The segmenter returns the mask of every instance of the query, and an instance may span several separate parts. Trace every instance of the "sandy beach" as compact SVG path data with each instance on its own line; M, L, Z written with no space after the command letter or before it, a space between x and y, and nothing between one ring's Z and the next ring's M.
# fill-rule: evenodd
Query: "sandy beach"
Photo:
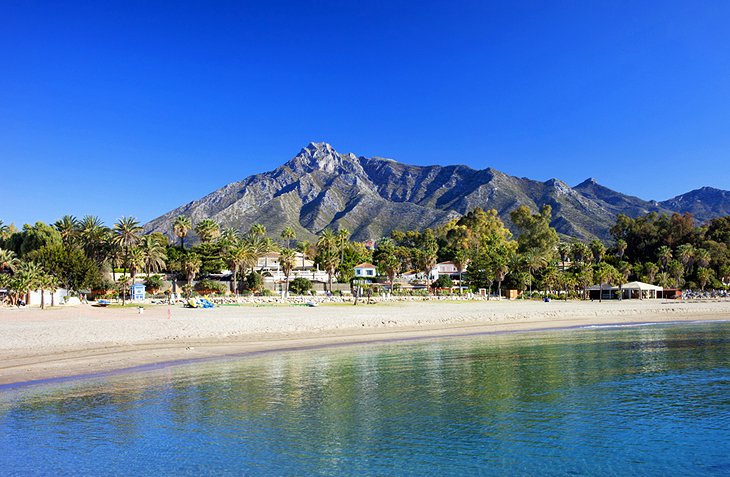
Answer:
M144 365L248 353L394 340L508 331L529 331L590 325L703 320L730 320L730 301L687 302L652 300L626 300L607 302L540 302L476 301L454 302L389 302L370 305L330 304L314 307L283 305L224 306L211 309L186 309L179 306L146 306L141 315L136 307L118 308L98 308L87 305L43 310L36 308L0 308L0 385L61 377L84 375Z

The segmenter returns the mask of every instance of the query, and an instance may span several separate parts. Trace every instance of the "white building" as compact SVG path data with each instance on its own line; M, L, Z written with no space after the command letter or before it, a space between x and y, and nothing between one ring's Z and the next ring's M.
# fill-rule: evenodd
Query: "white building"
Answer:
M377 274L377 267L372 264L366 262L356 265L354 268L355 273L355 277L360 278L375 278Z

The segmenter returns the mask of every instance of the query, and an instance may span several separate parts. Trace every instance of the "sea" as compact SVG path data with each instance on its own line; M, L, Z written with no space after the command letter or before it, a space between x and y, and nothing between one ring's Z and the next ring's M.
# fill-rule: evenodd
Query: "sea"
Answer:
M464 476L475 475L540 476L687 476L730 475L730 321L600 326L542 332L488 334L267 353L158 366L85 377L0 387L0 475L103 475L400 476Z

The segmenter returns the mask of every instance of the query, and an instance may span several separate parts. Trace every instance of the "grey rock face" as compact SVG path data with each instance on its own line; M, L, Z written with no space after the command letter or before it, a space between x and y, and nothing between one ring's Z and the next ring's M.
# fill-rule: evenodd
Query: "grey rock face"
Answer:
M226 227L233 227L244 232L254 223L263 223L272 237L277 237L287 224L295 228L298 240L312 240L324 229L348 228L355 240L376 239L387 235L393 230L423 229L440 225L477 207L496 210L510 227L509 213L523 203L536 211L545 203L553 207L553 225L560 233L581 239L607 238L618 213L635 216L652 211L667 213L690 211L702 220L730 213L730 192L704 188L661 203L647 201L615 192L590 179L572 188L556 178L543 182L510 176L493 169L475 170L465 166L413 166L378 157L369 158L339 153L327 143L310 143L293 158L273 171L255 175L228 185L202 198L172 210L145 225L146 232L158 231L172 237L172 224L177 215L188 215L194 223L210 217Z

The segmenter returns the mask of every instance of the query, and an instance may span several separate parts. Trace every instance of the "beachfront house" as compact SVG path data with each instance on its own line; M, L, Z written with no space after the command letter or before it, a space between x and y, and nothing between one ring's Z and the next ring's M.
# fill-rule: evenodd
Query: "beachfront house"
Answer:
M136 283L130 286L131 301L143 301L145 298L145 294L146 288L144 284L140 283Z
M356 265L354 269L355 274L353 275L357 278L369 278L371 279L376 277L377 273L377 267L372 264L366 262Z

